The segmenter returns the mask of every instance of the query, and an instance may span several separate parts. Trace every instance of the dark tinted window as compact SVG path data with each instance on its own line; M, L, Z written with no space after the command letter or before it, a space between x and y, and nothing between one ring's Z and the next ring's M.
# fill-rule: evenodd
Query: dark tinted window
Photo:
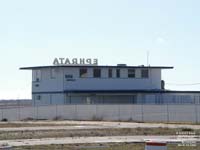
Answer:
M96 78L100 78L101 76L101 69L94 69L93 72L93 77Z
M80 70L80 77L82 78L87 77L87 69L85 68L81 69Z
M116 77L119 78L120 78L120 69L117 69L116 72Z
M141 70L141 77L144 78L148 78L149 77L149 73L148 69L143 69L145 70Z
M108 77L111 78L112 78L113 74L112 76L112 69L109 69L108 72Z
M128 69L128 78L135 78L135 69Z

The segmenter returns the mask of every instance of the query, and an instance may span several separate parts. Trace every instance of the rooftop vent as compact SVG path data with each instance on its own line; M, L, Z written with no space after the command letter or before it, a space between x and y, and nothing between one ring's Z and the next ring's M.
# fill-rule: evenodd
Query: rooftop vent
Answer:
M138 65L141 67L146 67L143 65Z
M117 64L117 66L128 66L125 64Z

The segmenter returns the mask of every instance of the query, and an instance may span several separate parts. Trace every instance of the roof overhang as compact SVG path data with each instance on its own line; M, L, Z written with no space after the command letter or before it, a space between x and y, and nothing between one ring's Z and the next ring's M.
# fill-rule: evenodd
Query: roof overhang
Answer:
M35 70L39 69L52 68L81 68L79 67L84 68L82 67L89 68L130 68L134 69L135 67L135 69L139 68L148 69L172 69L175 67L169 66L108 66L104 65L103 67L103 65L99 66L89 65L59 65L57 66L40 66L26 67L22 67L19 69L24 70Z

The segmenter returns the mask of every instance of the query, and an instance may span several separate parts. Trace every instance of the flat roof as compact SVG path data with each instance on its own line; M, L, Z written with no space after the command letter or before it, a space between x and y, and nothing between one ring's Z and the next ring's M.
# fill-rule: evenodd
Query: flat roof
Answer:
M72 68L76 67L77 68L81 67L92 68L142 68L149 69L147 68L154 69L172 69L175 67L169 66L119 66L115 65L117 66L107 65L100 65L96 66L92 65L56 65L58 66L54 65L50 65L52 66L40 66L26 67L22 67L19 69L24 70L32 70L37 69L52 68Z

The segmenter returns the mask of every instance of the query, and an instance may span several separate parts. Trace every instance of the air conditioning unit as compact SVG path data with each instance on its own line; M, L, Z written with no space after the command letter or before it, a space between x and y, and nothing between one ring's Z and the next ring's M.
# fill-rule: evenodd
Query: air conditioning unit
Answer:
M127 64L117 64L117 66L127 66Z

